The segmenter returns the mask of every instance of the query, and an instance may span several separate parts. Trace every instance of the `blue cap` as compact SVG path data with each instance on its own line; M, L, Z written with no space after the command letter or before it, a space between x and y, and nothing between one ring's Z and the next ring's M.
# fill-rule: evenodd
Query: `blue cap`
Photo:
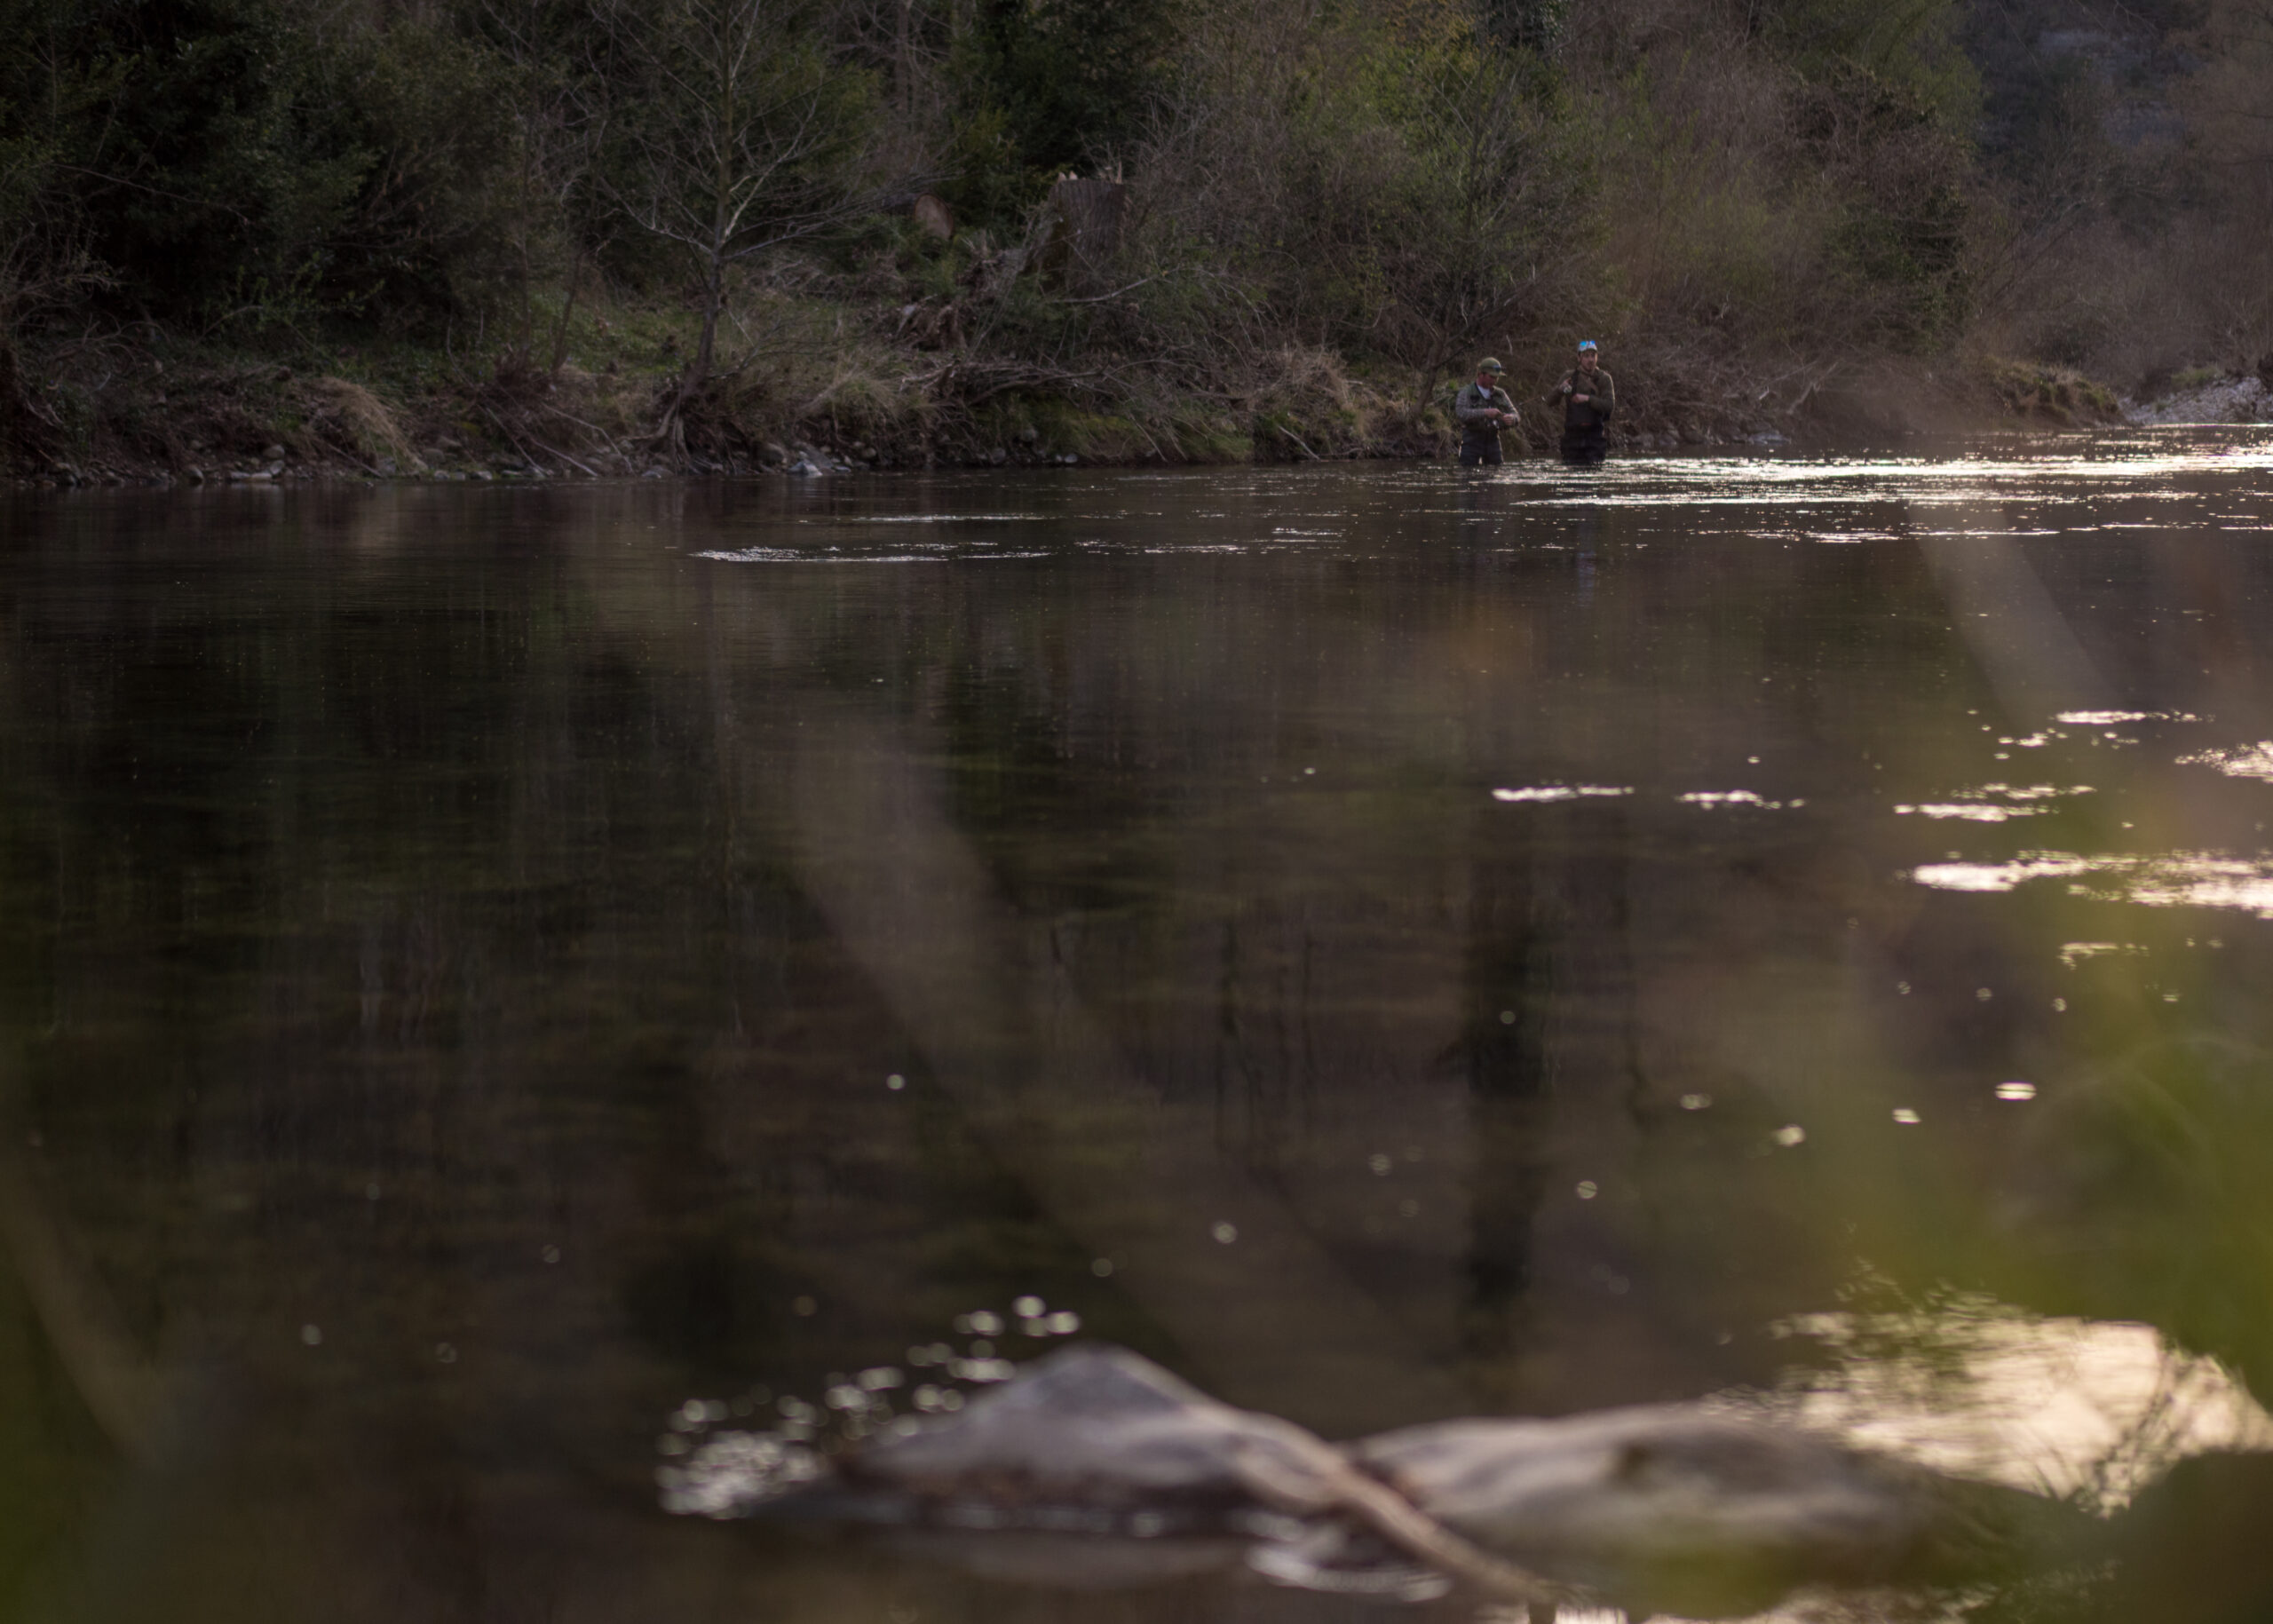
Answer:
M1598 350L1598 346L1595 340L1588 339L1580 341L1577 347L1580 352Z

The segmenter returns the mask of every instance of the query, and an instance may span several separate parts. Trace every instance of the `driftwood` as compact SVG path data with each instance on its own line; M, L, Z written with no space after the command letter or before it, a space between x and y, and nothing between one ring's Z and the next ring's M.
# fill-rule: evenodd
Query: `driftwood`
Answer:
M1129 1517L1141 1528L1238 1528L1240 1517L1267 1501L1251 1483L1250 1462L1262 1463L1286 1509L1304 1509L1327 1496L1327 1478L1347 1467L1340 1454L1291 1422L1218 1403L1137 1355L1113 1347L1075 1347L1035 1363L951 1420L850 1456L843 1476L860 1488L940 1504L969 1502L976 1491L1007 1515L1021 1509L1079 1507L1097 1512L1101 1529Z
M2057 1563L2081 1551L2093 1520L2059 1502L1999 1485L1962 1481L1815 1436L1688 1403L1610 1410L1546 1421L1453 1421L1385 1434L1351 1446L1352 1457L1460 1534L1498 1555L1588 1588L1638 1616L1662 1612L1693 1618L1736 1618L1765 1610L1802 1585L1845 1588L1959 1587Z
M764 1516L864 1523L914 1533L930 1552L1005 1575L1099 1584L1192 1572L1238 1559L1281 1581L1396 1592L1414 1566L1546 1617L1562 1601L1600 1597L1640 1616L1661 1611L1711 1619L1760 1612L1798 1588L1967 1585L2078 1555L2091 1520L2037 1495L1952 1479L1794 1430L1684 1405L1612 1411L1550 1422L1455 1422L1393 1432L1339 1449L1287 1421L1218 1403L1126 1350L1073 1348L1032 1365L955 1416L774 1476L732 1509ZM1148 1557L1131 1542L1159 1541Z
M904 1502L904 1511L925 1505L963 1525L1138 1533L1281 1533L1267 1518L1346 1516L1404 1550L1493 1596L1548 1604L1570 1592L1477 1550L1432 1521L1330 1445L1288 1422L1220 1404L1125 1349L1073 1348L1043 1361L947 1424L889 1442L849 1460L847 1483Z

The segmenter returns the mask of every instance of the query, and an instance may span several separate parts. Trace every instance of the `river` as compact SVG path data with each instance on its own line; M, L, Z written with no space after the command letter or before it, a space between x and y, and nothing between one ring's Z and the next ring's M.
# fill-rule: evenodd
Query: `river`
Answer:
M941 1621L1374 1618L1356 1602L1268 1590L1066 1593L666 1509L684 1406L756 1426L860 1382L913 1414L1069 1337L1126 1343L1221 1396L1342 1436L1437 1417L1736 1394L1956 1469L2116 1505L2180 1454L2269 1439L2273 1303L2273 434L2240 428L1986 441L1921 456L1635 458L1588 472L1380 465L685 483L343 486L15 495L0 511L0 1609L64 1619Z

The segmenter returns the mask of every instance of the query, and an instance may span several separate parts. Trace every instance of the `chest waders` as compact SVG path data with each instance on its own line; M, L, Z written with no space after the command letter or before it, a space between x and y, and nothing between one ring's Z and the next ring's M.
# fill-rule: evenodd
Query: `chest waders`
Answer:
M1565 423L1560 444L1562 460L1568 463L1588 465L1603 463L1606 455L1606 437L1604 430L1599 423L1583 426Z
M1580 367L1565 376L1565 386L1597 396L1584 404L1565 398L1564 424L1559 452L1564 463L1589 465L1602 463L1606 455L1606 438L1604 425L1612 408L1599 403L1600 396L1606 393L1613 403L1615 385L1605 372L1589 373Z
M1501 438L1501 425L1494 421L1462 421L1462 435L1458 458L1461 466L1501 465L1505 462ZM1512 399L1496 388L1490 395L1482 397L1482 403L1512 412L1515 408ZM1470 385L1462 391L1462 400L1476 385Z

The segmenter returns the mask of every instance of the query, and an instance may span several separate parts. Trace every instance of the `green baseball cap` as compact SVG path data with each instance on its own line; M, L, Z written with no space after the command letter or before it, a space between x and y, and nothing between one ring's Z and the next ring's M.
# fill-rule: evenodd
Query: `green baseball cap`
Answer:
M1504 374L1506 368L1496 359L1487 357L1479 363L1478 371Z

